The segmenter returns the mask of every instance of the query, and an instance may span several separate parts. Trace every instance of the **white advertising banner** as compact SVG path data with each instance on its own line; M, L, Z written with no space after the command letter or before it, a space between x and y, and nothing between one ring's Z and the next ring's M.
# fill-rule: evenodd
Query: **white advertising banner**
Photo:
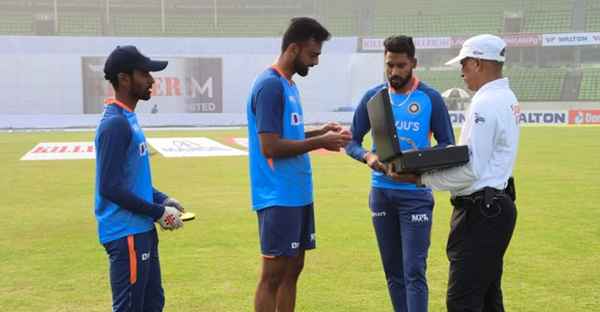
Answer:
M595 32L591 33L574 33L552 34L542 34L542 46L566 46L589 45L596 45L600 44L600 32Z
M428 49L448 49L452 47L452 39L449 35L444 37L414 37L413 41L417 50ZM362 44L360 47L362 52L371 51L383 51L383 42L386 38L361 38Z
M565 110L547 111L541 111L527 110L520 113L521 120L520 121L521 125L563 125L569 123L569 111ZM450 116L452 124L456 127L464 124L466 117L466 111L449 111Z
M55 160L78 159L95 159L95 151L94 142L44 142L36 145L34 148L21 158L21 161L42 160Z
M219 156L238 156L247 155L247 152L229 147L210 139L201 137L190 137L188 138L148 138L147 141L154 148L165 157L196 157Z
M152 89L152 97L149 102L138 106L137 112L160 113L223 113L222 96L222 58L201 58L197 57L179 58L166 58L156 57L154 58L170 62L165 70L152 73L155 82ZM109 82L105 80L103 70L106 57L83 57L81 61L83 78L83 114L97 114L102 112L105 99L114 97L114 90Z

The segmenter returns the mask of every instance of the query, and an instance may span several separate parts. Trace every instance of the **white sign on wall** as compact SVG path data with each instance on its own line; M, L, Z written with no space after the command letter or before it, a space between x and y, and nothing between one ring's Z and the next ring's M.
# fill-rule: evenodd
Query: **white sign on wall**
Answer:
M218 156L234 156L247 155L248 153L244 151L232 148L207 138L197 137L192 137L188 138L157 138L147 139L147 142L151 144L155 149L165 157L195 157Z

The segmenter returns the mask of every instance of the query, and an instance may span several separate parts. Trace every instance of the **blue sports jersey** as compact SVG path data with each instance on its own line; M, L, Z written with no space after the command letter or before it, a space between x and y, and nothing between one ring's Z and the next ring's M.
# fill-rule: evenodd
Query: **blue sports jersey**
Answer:
M446 106L441 96L438 92L414 77L415 81L412 91L407 94L398 94L390 92L393 113L401 150L407 150L413 148L405 139L411 139L418 149L431 147L431 137L432 133L438 143L436 147L444 147L448 145L453 145L455 141L451 122ZM364 162L363 156L367 151L362 146L363 138L371 129L367 108L367 102L381 89L387 87L387 82L367 91L360 102L355 112L351 128L353 139L346 149L347 154L360 161ZM372 170L372 186L391 189L410 190L423 189L417 187L413 184L394 180L379 172ZM375 145L372 145L371 152L376 153Z
M248 96L247 111L248 124L250 177L253 211L273 206L304 206L313 203L312 171L309 157L307 153L292 157L268 159L263 156L260 146L259 133L264 132L277 133L282 138L292 140L301 140L305 139L302 108L299 93L295 84L284 77L277 68L273 67L262 72L256 79Z
M155 228L154 220L160 218L164 212L164 206L156 203L161 203L168 197L153 188L145 136L137 121L136 114L122 103L112 99L106 106L96 132L95 142L96 156L95 216L98 222L99 243L103 244L130 235L146 232Z

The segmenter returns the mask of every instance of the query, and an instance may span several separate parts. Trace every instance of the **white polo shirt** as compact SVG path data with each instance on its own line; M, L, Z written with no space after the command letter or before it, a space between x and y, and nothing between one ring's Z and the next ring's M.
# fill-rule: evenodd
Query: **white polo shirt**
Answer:
M507 78L501 78L490 82L481 87L474 96L471 104L466 113L466 118L458 144L469 146L470 160L466 165L422 174L422 183L436 190L451 190L451 196L469 195L486 187L492 187L498 189L505 189L507 180L511 175L516 159L519 140L520 107L514 93L510 90Z

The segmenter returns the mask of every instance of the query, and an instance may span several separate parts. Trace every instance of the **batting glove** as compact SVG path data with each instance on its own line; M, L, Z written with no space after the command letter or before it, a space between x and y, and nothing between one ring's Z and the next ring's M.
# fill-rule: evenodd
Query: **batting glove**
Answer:
M165 212L160 218L156 220L160 225L162 229L167 230L173 230L184 227L184 222L180 218L180 213L178 209L174 207L165 206Z
M165 206L169 206L174 207L181 212L185 212L185 208L177 199L170 197L168 197L168 198L164 200L162 204Z

